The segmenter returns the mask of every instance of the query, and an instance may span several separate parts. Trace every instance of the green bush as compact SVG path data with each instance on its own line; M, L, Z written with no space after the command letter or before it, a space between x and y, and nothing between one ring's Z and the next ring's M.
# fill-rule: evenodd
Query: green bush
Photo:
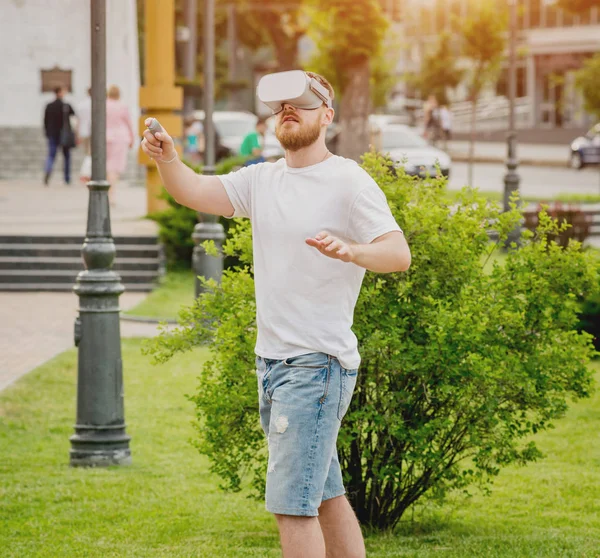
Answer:
M593 336L593 341L596 351L600 351L600 294L594 293L582 302L579 318L578 330L586 332Z
M542 212L536 232L524 230L521 248L509 250L503 265L481 263L497 247L490 247L488 231L498 229L502 244L521 217L516 207L504 214L474 190L466 189L450 204L444 194L445 184L442 180L415 180L402 173L392 176L386 160L368 153L363 164L385 192L394 216L403 228L412 251L412 265L408 273L383 275L367 272L355 312L354 329L358 337L362 358L355 395L339 436L338 449L349 496L362 523L377 528L392 528L412 504L425 497L443 498L449 491L476 485L485 488L501 468L513 463L525 464L542 456L531 436L552 426L552 421L564 415L569 398L588 397L593 383L587 365L594 352L589 334L576 332L578 297L594 292L597 281L597 261L574 241L564 248L547 239L562 228ZM261 497L266 470L266 444L259 424L253 349L256 333L250 226L238 220L224 250L241 258L241 267L225 271L221 286L207 281L207 290L192 306L181 310L179 330L162 333L144 349L159 363L200 343L210 343L213 356L201 371L198 390L192 398L197 407L197 448L211 459L212 468L222 479L224 488L238 490L248 482Z
M169 206L167 210L150 214L146 217L158 223L159 227L159 238L164 247L168 270L181 269L190 269L194 244L191 236L197 221L197 212L179 204L165 189L161 197L166 200ZM220 162L216 167L216 174L226 174L240 166L245 162L246 158L242 157L231 157ZM198 173L202 172L202 166L183 161L184 163ZM224 261L225 269L237 264L237 259L229 258ZM230 220L221 217L220 222L224 227L226 234L230 224Z
M537 209L524 211L524 226L531 230L535 230L539 222L539 214L543 209L547 214L560 223L565 222L570 226L563 227L552 239L562 246L566 246L572 239L582 243L589 237L593 220L592 216L578 205L564 205L560 202L554 202L549 204L538 204Z

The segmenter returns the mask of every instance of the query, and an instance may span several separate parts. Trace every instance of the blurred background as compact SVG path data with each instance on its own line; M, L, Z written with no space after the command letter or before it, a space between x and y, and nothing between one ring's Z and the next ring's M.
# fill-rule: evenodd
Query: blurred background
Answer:
M300 68L322 73L336 89L336 118L327 135L330 151L357 160L370 148L387 153L394 164L419 177L441 174L447 177L450 190L472 184L504 204L509 193L518 189L526 203L537 206L540 202L582 204L591 216L600 200L600 0L332 0L326 3L309 0L106 0L106 68L109 91L107 130L112 229L120 248L116 266L129 290L151 290L166 267L188 263L194 244L190 237L197 217L165 197L154 165L138 151L144 117L155 115L178 141L184 160L200 172L206 161L206 109L214 121L216 172L227 172L258 159L273 160L283 156L268 109L257 101L256 82L266 73ZM0 123L1 290L69 290L81 265L77 252L85 229L89 173L91 57L90 1L64 0L50 4L41 0L4 0L0 22L0 44L3 48ZM52 152L48 120L57 107L68 108L66 118L59 111L57 135L65 126L73 132L73 147L65 150L58 135ZM585 237L593 244L595 230L591 220ZM62 238L62 252L49 249ZM142 242L151 252L133 250ZM247 150L255 139L260 148ZM25 251L35 245L48 248Z

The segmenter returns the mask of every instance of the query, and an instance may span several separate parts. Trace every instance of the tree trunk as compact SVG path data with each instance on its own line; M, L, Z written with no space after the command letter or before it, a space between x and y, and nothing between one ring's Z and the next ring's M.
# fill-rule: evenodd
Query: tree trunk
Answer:
M265 28L269 31L277 62L277 67L276 71L283 71L299 69L298 56L298 42L304 33L299 32L290 37L282 27L280 20L282 15L278 12L264 12L261 16L264 20Z
M473 187L473 175L474 153L475 142L476 120L477 96L478 95L474 94L472 100L471 124L470 133L469 153L468 158L468 186Z
M340 109L340 138L338 150L338 154L359 162L362 155L369 149L370 137L369 121L370 105L370 71L369 60L367 58L357 66L349 71L350 78L341 100Z

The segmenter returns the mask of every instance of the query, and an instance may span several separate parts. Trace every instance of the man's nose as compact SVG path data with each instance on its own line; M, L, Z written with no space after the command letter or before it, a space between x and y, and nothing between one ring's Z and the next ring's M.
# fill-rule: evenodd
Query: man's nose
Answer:
M296 109L294 106L289 103L283 103L283 110L285 111L292 110L290 111L295 111Z

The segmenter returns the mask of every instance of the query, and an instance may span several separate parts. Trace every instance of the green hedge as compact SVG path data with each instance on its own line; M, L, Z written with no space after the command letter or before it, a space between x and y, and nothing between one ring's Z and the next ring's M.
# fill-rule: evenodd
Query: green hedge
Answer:
M183 269L190 269L194 244L191 236L197 221L197 212L180 204L165 190L160 197L168 202L169 208L163 211L150 214L146 217L158 223L160 241L164 246L168 270ZM247 158L238 156L225 159L216 166L216 174L220 175L229 173L244 164ZM196 165L184 160L185 164L199 174L203 171L202 165ZM237 263L237 258L227 257L224 263L225 269ZM221 218L220 221L227 234L230 224L230 219Z

